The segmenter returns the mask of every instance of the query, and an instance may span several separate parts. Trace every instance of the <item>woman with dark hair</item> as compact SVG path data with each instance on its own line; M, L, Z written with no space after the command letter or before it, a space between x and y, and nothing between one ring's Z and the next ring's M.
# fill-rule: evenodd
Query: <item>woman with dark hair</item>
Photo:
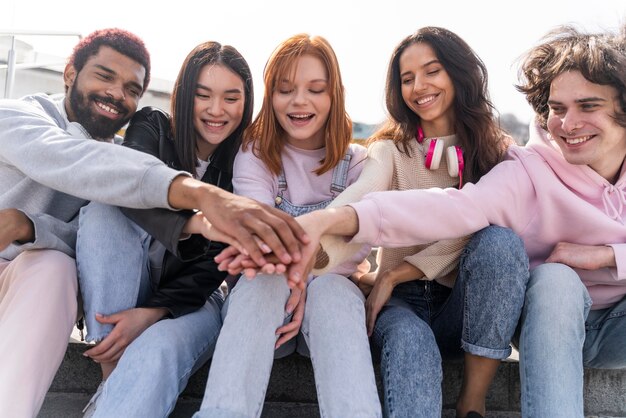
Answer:
M465 357L465 375L457 405L457 416L462 417L477 417L484 414L486 393L501 360L511 354L510 342L522 308L527 277L527 257L520 240L508 229L488 227L472 236L398 248L380 248L378 255L378 269L359 278L359 287L368 295L366 303L367 325L374 349L380 356L384 398L384 415L391 417L440 417L442 405L442 357ZM386 103L389 114L388 121L371 137L365 166L358 181L346 189L330 206L337 207L360 200L365 194L375 191L462 187L464 182L476 182L501 160L511 140L499 127L487 92L487 73L483 62L459 36L443 28L425 27L403 40L394 50L389 64L386 87ZM344 259L356 249L339 237L324 237L321 242L332 264Z
M98 344L83 354L102 364L103 382L86 408L86 416L167 416L172 410L191 373L210 357L221 326L220 310L224 300L220 287L227 273L218 271L213 257L222 250L224 237L209 225L200 212L184 211L122 209L93 202L81 211L77 250L77 262L89 341ZM183 63L173 91L171 117L159 109L147 107L136 113L127 130L124 145L156 156L169 166L190 172L195 178L230 191L234 158L240 146L243 132L251 121L253 109L253 90L251 73L247 63L235 48L207 41L193 49Z

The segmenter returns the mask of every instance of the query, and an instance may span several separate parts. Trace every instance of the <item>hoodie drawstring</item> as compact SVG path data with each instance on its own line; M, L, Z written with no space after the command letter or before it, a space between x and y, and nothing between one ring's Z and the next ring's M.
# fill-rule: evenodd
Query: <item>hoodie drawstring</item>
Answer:
M603 202L605 213L611 217L611 218L619 221L623 224L624 223L621 216L623 210L626 205L626 192L618 188L611 184L607 184L609 185L605 185L603 193ZM611 196L615 193L617 197L617 207L611 197Z

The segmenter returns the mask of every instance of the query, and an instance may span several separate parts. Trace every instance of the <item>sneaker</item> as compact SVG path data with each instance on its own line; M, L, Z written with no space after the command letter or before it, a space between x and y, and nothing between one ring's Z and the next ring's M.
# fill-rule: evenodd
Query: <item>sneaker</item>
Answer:
M102 393L104 386L105 381L102 381L99 385L95 393L88 402L86 406L82 409L83 414L83 418L91 418L95 414L96 408L96 403L98 399Z

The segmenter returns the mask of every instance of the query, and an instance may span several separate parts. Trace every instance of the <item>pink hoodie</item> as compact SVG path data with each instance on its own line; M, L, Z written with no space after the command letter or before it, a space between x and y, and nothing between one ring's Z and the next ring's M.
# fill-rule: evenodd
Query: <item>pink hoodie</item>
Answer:
M588 245L609 245L614 249L617 268L604 268L594 271L575 269L594 300L592 309L603 309L616 303L626 295L626 173L624 167L616 184L611 184L588 166L569 164L563 157L557 145L547 138L547 133L535 124L531 124L529 144L524 148L512 147L506 160L495 167L476 184L467 184L462 190L450 189L436 189L369 193L362 201L351 205L357 211L359 219L359 232L352 241L388 247L399 247L458 237L475 232L491 224L509 227L522 237L529 256L531 268L543 263L559 241Z

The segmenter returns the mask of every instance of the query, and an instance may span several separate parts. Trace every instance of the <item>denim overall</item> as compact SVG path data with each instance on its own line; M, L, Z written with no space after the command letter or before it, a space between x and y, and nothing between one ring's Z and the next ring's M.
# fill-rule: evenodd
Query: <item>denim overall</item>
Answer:
M352 155L347 153L339 163L334 168L330 190L332 194L332 198L315 204L301 205L294 205L282 196L287 187L287 183L283 170L278 177L278 184L279 192L275 199L275 207L295 217L306 214L315 210L326 208L336 197L340 193L347 187L347 183L348 171Z

